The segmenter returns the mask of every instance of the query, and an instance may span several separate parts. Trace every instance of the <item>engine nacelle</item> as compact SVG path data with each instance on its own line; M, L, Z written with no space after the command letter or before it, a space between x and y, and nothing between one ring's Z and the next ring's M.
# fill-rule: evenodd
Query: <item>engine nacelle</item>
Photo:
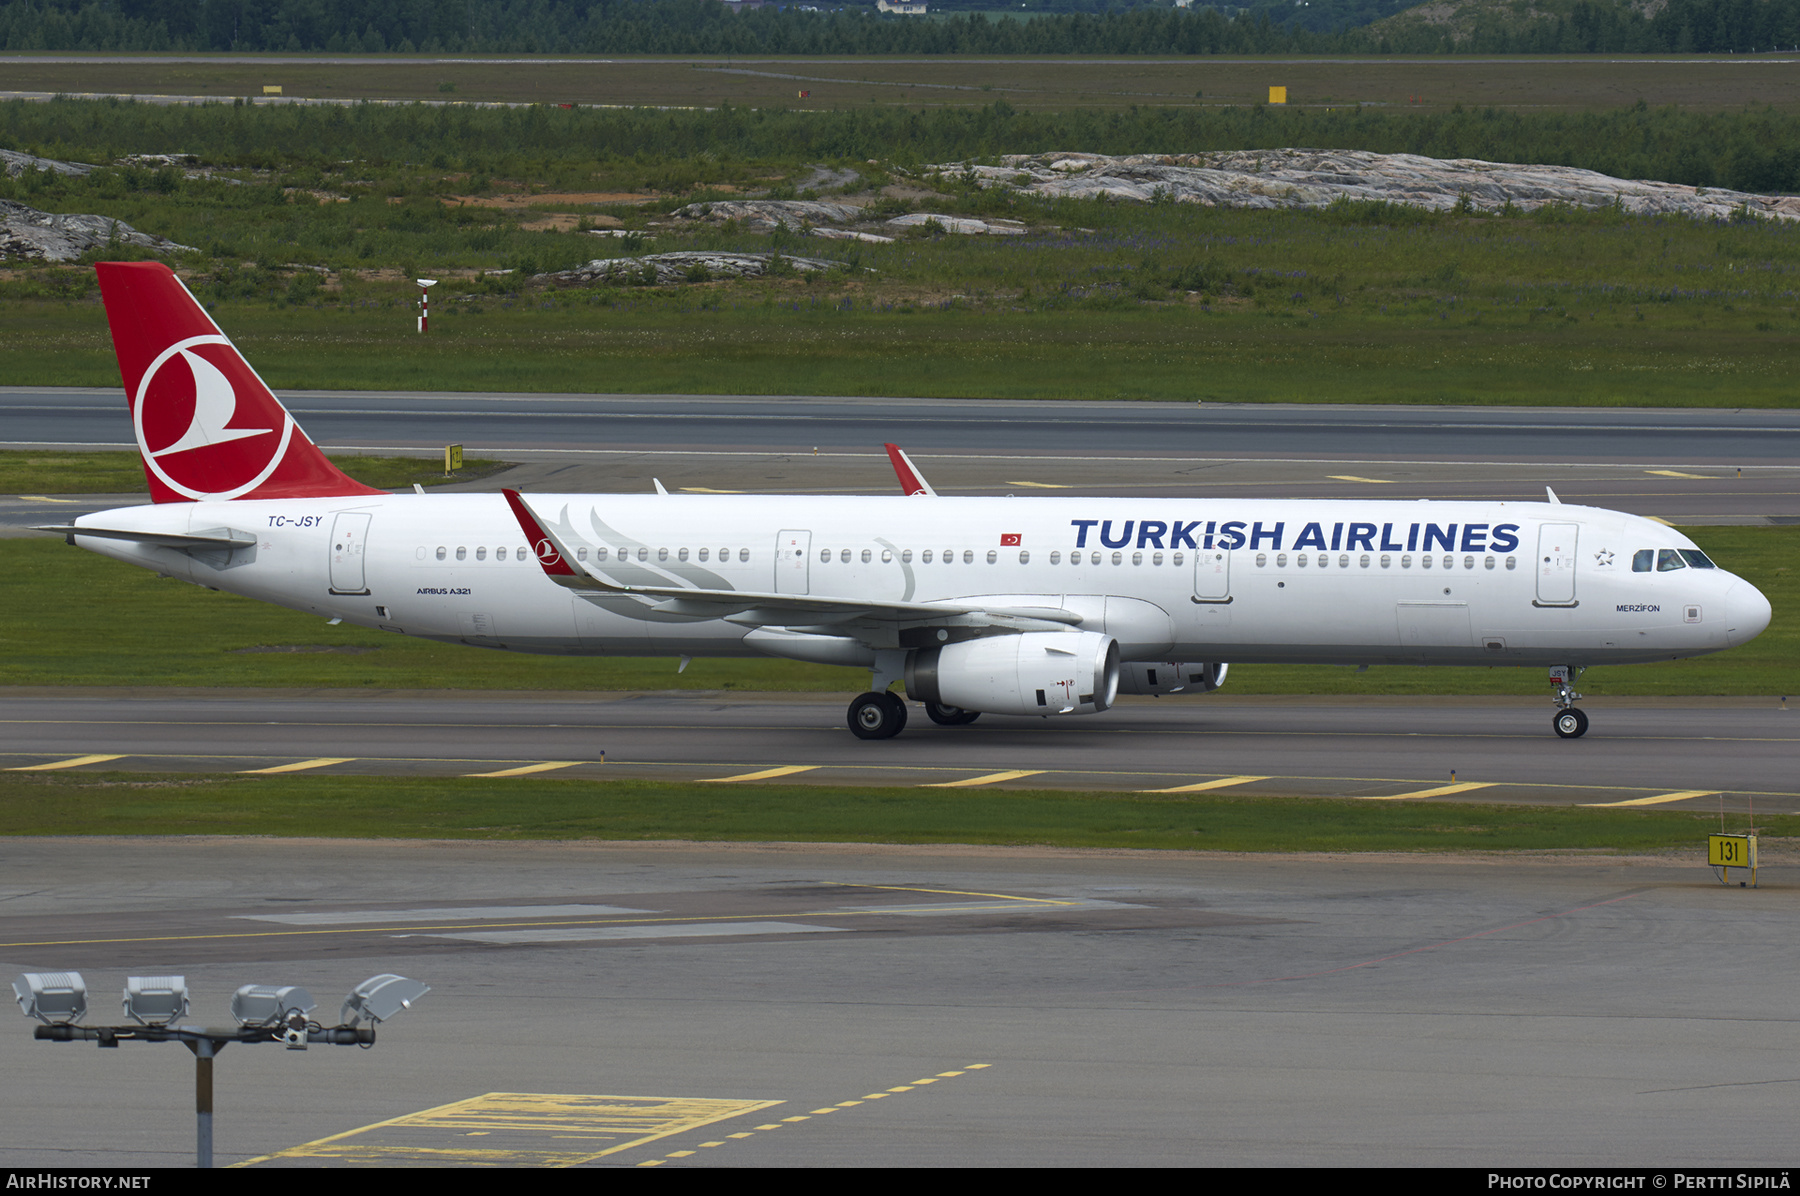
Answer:
M1226 663L1133 662L1122 665L1119 692L1137 695L1202 694L1211 692L1223 686L1229 667Z
M997 635L911 651L906 658L904 678L908 698L971 711L1019 715L1090 714L1108 709L1118 692L1120 673L1118 644L1112 637L1093 632L1069 631Z

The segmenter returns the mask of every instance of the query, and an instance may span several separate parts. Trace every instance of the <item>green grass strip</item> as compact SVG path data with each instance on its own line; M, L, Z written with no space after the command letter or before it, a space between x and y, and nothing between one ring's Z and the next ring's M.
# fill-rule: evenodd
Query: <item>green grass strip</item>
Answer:
M962 844L1255 852L1337 852L1591 849L1631 852L1693 848L1697 853L1720 824L1715 814L1569 807L1020 790L943 792L918 788L718 785L675 782L460 778L202 776L110 773L0 774L0 835L247 835L342 838L761 841ZM1800 836L1800 814L1762 818L1767 836Z

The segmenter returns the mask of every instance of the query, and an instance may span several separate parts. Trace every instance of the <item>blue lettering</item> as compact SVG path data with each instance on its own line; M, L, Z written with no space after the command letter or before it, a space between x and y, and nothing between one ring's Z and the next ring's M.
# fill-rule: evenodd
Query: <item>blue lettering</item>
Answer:
M1335 523L1332 537L1331 550L1336 552L1340 547L1344 525L1344 523Z
M1488 524L1464 524L1460 551L1467 552L1474 552L1485 551Z
M1326 546L1321 524L1316 521L1305 525L1299 536L1293 544L1294 549L1298 550L1313 547L1323 550ZM1277 542L1275 547L1279 548L1281 544Z
M1167 525L1159 521L1151 521L1147 520L1141 522L1136 546L1140 548L1151 547L1159 549L1163 548L1162 538L1167 530Z
M1426 524L1423 551L1430 552L1435 542L1447 551L1455 551L1457 524L1448 524L1447 529L1435 524Z
M1386 552L1402 551L1402 544L1390 542L1394 525L1389 523L1382 526L1380 550Z
M1349 525L1348 541L1345 547L1349 550L1356 551L1359 547L1364 551L1374 551L1372 541L1377 528L1373 523L1358 523L1354 522Z
M1115 540L1111 536L1112 521L1102 522L1100 536L1103 546L1109 548L1121 548L1130 544L1134 522L1129 520L1124 522L1124 529L1120 537Z
M1071 520L1072 525L1079 529L1075 547L1080 548L1085 547L1088 530L1099 522L1098 520Z
M1519 524L1499 524L1493 528L1491 550L1498 552L1508 552L1514 550L1518 544L1518 540L1515 534L1519 529Z
M1410 525L1408 540L1406 546L1407 551L1414 551L1417 547L1418 536L1420 528L1420 524L1414 523Z
M1198 548L1192 537L1195 529L1201 525L1198 520L1185 524L1178 520L1173 523L1170 533L1170 548ZM1209 535L1212 525L1208 523ZM1212 547L1209 540L1207 547ZM1145 527L1151 526L1148 522Z
M1229 550L1233 550L1243 547L1246 541L1243 531L1246 524L1242 521L1231 521L1223 524L1219 527L1220 541L1216 546Z
M1277 522L1272 530L1265 532L1262 523L1259 521L1254 523L1248 546L1253 550L1260 546L1262 539L1270 539L1272 547L1277 550L1282 548L1282 536L1285 522Z

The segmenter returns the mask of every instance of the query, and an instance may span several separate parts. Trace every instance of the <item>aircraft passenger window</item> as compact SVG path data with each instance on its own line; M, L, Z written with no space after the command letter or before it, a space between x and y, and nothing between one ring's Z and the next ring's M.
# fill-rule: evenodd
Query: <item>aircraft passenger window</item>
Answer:
M730 548L722 548L719 553L718 558L722 565L730 560L731 552Z
M1287 565L1288 561L1287 555L1284 553L1277 555L1276 560L1277 567L1284 567Z
M698 560L701 562L706 562L709 558L709 549L704 547L698 550Z
M1163 555L1160 551L1152 554L1152 562L1153 566L1161 566L1163 563Z
M679 549L677 554L678 560L684 562L688 560L689 556L689 550L684 547Z
M1450 569L1454 567L1454 558L1449 555L1444 555L1442 562L1442 567L1446 569Z
M1400 559L1401 567L1404 569L1409 569L1412 564L1412 559L1410 555L1403 555Z
M1640 573L1652 572L1655 552L1651 549L1637 550L1633 556L1632 572Z
M972 564L974 557L973 551L965 549L963 553L963 564Z
M1321 568L1326 568L1329 564L1329 556L1324 553L1319 553L1316 564Z
M848 564L852 560L852 553L850 549L846 548L841 551L840 556L840 562Z
M1390 567L1392 558L1387 555L1383 555L1380 559L1380 567L1386 569Z
M1134 552L1132 555L1132 564L1135 566L1141 566L1143 562L1143 552Z
M442 561L446 559L447 551L445 547L441 546L436 549L436 559Z
M1303 553L1298 553L1295 559L1296 567L1303 568L1307 567L1308 559L1307 555Z
M669 555L669 550L665 547L657 549L657 558L659 562L667 562Z
M997 550L989 549L986 557L987 563L991 565L997 563Z
M648 547L639 547L637 550L637 558L641 563L648 560Z
M902 563L911 563L913 559L913 552L910 548L901 552L901 558Z
M933 559L933 550L926 549L921 553L921 563L926 564L932 563Z
M1496 562L1494 556L1487 556L1485 559L1485 568L1490 571L1494 569Z
M827 549L821 550L820 559L821 563L829 563L832 556L831 550Z
M1266 567L1267 561L1267 554L1259 553L1256 558L1256 565L1258 568L1262 568Z
M1510 556L1506 559L1505 566L1508 571L1516 569L1516 557Z
M506 547L497 547L495 553L497 562L506 560L508 551Z
M749 562L751 555L749 548L740 548L739 553L739 558L740 562Z
M1029 551L1021 550L1019 557L1019 564L1029 564Z
M521 546L517 549L515 558L523 563L527 558L527 550L525 546Z
M871 560L871 550L867 549L863 549L860 554L860 558L863 563L869 563Z
M581 547L577 549L577 560L586 562L588 553L587 547Z
M1061 556L1060 551L1053 551L1050 555L1049 562L1053 565L1057 565L1061 563Z
M1347 554L1340 554L1338 562L1338 568L1349 568L1349 558Z
M1464 569L1473 569L1475 562L1473 556L1466 556L1464 559Z
M881 557L882 563L891 563L893 559L893 555L892 550L884 549Z
M476 560L480 561L486 559L487 549L483 546L476 547L475 556Z
M1097 550L1090 553L1089 564L1096 566L1101 565L1101 554Z
M1359 567L1365 569L1369 568L1371 563L1371 557L1367 554L1362 554L1359 559Z
M1421 568L1429 569L1433 567L1433 558L1428 555L1422 555L1420 559ZM1404 563L1406 558L1402 558Z
M605 547L598 547L595 551L595 557L596 561L603 562L609 559L609 549Z
M458 546L455 553L456 558L458 561L462 561L466 559L467 551L465 546Z
M1694 549L1683 549L1679 552L1691 567L1708 569L1717 567L1703 552Z
M1658 551L1657 572L1673 571L1685 568L1686 564L1678 550L1670 549L1663 549Z
M1183 564L1184 558L1183 553L1177 552L1173 554L1171 562L1174 567L1179 567Z
M1112 555L1112 564L1117 566L1123 563L1123 553L1115 551Z

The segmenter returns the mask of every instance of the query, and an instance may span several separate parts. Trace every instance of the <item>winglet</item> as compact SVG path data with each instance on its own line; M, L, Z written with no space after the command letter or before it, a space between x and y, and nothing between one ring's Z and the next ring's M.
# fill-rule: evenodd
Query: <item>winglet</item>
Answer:
M1548 502L1557 505L1561 505L1561 501L1552 488L1546 485L1546 493Z
M572 565L569 552L535 517L516 490L503 489L502 493L518 521L525 536L545 573L553 580L566 584L563 579L581 576Z
M936 493L917 470L906 453L893 443L885 443L885 448L895 471L903 491L908 497L919 496L936 497Z

